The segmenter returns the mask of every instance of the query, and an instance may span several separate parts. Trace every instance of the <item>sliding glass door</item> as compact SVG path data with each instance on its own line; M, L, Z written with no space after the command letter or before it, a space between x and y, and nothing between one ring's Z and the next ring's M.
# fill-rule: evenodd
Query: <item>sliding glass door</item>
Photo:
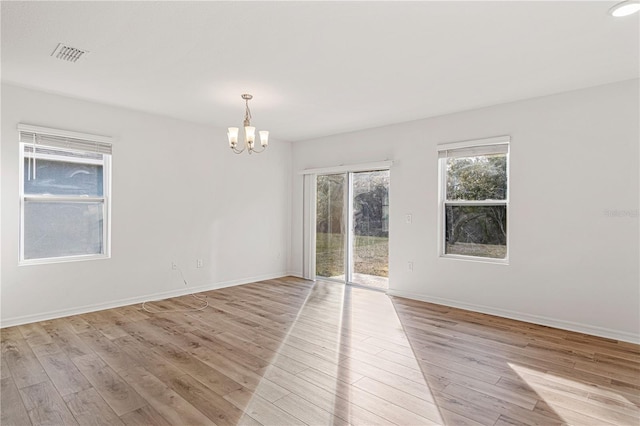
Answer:
M338 174L318 175L316 181L316 275L355 284L384 289L388 288L388 264L389 170L379 170Z
M337 174L333 175L323 175L317 176L316 200L316 276L339 279L344 279L346 244L346 233L347 229L346 216L347 209L345 188L347 180L347 174Z
M351 244L352 262L350 282L384 289L388 288L388 280L389 202L388 190L389 186L389 170L382 171L352 173L352 240Z

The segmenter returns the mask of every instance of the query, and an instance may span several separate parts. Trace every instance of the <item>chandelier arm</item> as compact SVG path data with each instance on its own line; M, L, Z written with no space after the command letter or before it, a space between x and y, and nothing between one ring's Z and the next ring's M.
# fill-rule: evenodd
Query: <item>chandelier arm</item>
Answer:
M261 150L251 149L251 152L259 153L258 154L263 152L264 150L265 152L266 147L263 147Z
M239 154L243 153L246 149L246 144L245 147L240 150L236 149L238 148L233 147L231 148L232 150L235 154Z

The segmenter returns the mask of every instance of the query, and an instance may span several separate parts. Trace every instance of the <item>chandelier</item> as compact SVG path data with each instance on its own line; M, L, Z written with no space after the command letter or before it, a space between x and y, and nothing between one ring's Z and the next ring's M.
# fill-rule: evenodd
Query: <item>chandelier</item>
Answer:
M249 100L251 100L253 96L250 94L242 94L241 96L245 101L246 108L245 111L244 123L245 137L245 145L240 149L238 149L238 138L239 128L235 127L229 127L227 134L230 148L237 154L240 154L246 150L249 154L254 153L260 153L264 151L268 145L268 141L269 131L259 131L261 150L257 150L254 148L255 144L255 127L251 126L250 121L252 117L248 104Z

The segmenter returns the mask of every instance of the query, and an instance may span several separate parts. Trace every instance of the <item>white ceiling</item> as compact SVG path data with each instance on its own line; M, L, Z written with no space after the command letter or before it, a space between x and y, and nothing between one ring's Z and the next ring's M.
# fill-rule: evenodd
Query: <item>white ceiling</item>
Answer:
M613 18L606 11L617 1L529 2L69 2L2 2L2 81L14 84L222 127L241 125L244 109L240 93L251 92L255 99L250 103L256 127L271 130L271 138L294 141L411 120L639 77L639 17ZM60 41L91 52L75 65L49 56Z

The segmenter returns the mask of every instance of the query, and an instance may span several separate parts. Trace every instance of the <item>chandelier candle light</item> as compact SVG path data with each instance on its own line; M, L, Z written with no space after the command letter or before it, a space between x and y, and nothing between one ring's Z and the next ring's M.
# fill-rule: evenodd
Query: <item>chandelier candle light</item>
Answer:
M269 131L259 131L260 141L262 147L261 151L254 148L255 142L255 127L251 126L250 121L252 117L248 104L249 100L251 100L253 96L250 94L242 94L241 96L245 101L246 106L244 119L245 139L245 146L241 149L237 149L239 128L235 127L229 127L227 134L230 148L237 154L240 154L246 150L249 154L254 153L260 153L264 151L268 145L268 141Z
M626 0L617 4L610 9L609 12L612 16L617 17L623 17L631 15L640 11L640 1L636 0Z

